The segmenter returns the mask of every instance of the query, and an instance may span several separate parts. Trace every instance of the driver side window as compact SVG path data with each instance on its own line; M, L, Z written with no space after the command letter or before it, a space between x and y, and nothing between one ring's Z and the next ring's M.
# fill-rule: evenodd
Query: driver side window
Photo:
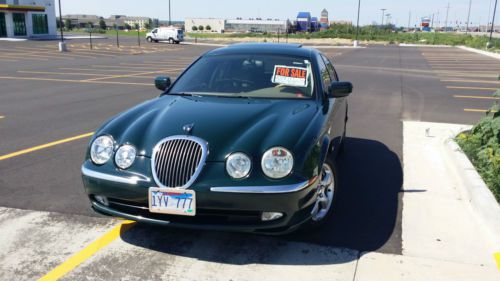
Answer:
M328 95L328 91L330 86L332 82L326 65L321 57L318 57L319 68L320 74L321 77L320 77L322 84L323 93L326 97Z

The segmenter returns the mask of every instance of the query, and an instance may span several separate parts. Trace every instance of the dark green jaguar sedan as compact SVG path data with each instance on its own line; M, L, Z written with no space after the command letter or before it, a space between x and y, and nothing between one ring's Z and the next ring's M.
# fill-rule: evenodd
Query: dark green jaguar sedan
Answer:
M167 77L157 77L154 84L163 92L159 97L140 104L110 119L94 135L89 145L85 161L81 169L84 185L94 210L101 213L137 221L177 227L239 231L273 234L287 233L303 225L315 227L323 224L333 213L337 192L336 156L342 148L345 138L348 106L346 97L352 92L352 83L340 82L333 65L321 52L296 44L257 44L238 44L210 51L200 57L173 82Z

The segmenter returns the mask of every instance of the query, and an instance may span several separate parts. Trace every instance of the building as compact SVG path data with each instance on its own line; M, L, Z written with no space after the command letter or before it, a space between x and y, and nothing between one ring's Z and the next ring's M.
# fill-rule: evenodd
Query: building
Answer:
M313 32L319 31L319 22L317 17L313 17L312 16L311 21L310 31Z
M70 15L64 15L63 17L63 21L65 22L69 19L71 23L71 28L85 28L90 24L94 25L92 26L97 26L99 25L100 17L96 15L77 14L74 14ZM65 26L65 28L70 28L69 26Z
M55 36L57 31L54 0L0 0L0 37L38 37Z
M329 28L329 14L327 10L325 9L323 9L321 13L320 24L320 30L324 30Z
M308 32L310 31L311 23L311 14L308 12L299 12L298 16L297 14L296 25L296 31L301 32Z
M236 32L243 33L248 32L271 33L287 33L289 29L289 21L285 20L273 19L259 19L236 19L226 20L225 29L228 32Z
M124 15L111 15L110 17L106 18L97 15L75 14L68 15L63 15L63 19L65 22L69 19L71 22L71 27L67 26L65 28L87 28L91 24L95 27L99 27L100 20L104 20L105 24L108 29L116 28L120 29L124 29L126 24L130 25L131 29L135 29L135 25L138 24L140 29L146 29L146 25L150 22L150 29L154 24L154 20L148 17L132 17Z
M138 25L140 29L146 29L146 25L149 23L152 23L152 19L148 17L131 17L127 16L123 18L124 23L129 25L133 28L131 29L135 29L135 26Z
M209 26L211 31L212 32L223 33L225 30L226 19L214 18L186 18L184 23L186 32L190 32L199 30L199 26L203 26L204 31L208 25Z

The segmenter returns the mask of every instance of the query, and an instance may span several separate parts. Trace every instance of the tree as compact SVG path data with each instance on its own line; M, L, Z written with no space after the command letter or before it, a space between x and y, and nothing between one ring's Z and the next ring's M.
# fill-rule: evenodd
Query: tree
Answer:
M115 30L119 27L118 26L115 22L113 25L113 29Z
M194 26L192 28L193 31L197 31L198 29L198 27Z
M198 28L198 30L203 31L204 29L205 28L201 25L199 25Z
M152 20L150 18L147 23L146 21L144 28L145 26L145 30L146 28L147 30L151 29L151 28L153 24Z
M138 30L140 27L141 26L137 23L134 24L134 29Z
M127 23L125 23L124 28L128 30L131 30L131 26Z
M212 30L211 29L211 27L212 26L208 25L204 28L208 31Z
M65 19L64 24L65 28L68 30L72 30L71 20L69 19Z
M99 26L101 30L106 30L107 28L106 22L105 22L103 18L102 17L99 21Z

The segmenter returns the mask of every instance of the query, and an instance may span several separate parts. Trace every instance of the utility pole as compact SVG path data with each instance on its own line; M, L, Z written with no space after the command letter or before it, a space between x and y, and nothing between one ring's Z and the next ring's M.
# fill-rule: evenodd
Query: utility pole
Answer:
M171 26L171 1L169 0L169 26Z
M492 46L492 35L494 27L494 25L496 14L497 4L498 0L495 0L495 3L493 13L491 24L491 27L489 39L487 46L487 48L491 48Z
M448 30L448 18L450 5L449 2L446 8L447 8L445 23L445 27L443 28L445 28L445 32L449 31Z
M465 33L467 36L468 32L468 31L470 19L471 6L472 0L469 0L469 3L468 14L466 26L466 31Z
M360 4L361 0L358 0L358 8L357 21L356 32L356 36L354 44L354 47L357 47L358 43L359 30L359 26L360 10Z
M382 15L381 26L383 26L385 11L388 10L384 8L379 10L383 11L382 12Z

